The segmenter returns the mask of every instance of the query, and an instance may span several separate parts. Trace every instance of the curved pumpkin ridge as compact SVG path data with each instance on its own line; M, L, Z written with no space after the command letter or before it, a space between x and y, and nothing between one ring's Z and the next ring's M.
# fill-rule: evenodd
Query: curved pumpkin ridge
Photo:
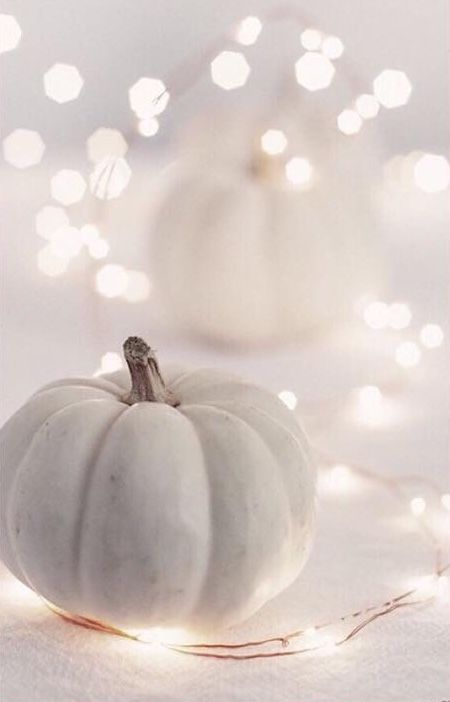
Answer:
M276 461L258 433L242 419L223 409L211 406L191 405L180 409L194 423L202 444L209 476L210 488L212 535L212 553L198 606L192 613L192 621L195 627L200 626L204 629L216 626L227 627L251 615L270 597L280 589L276 575L280 568L280 546L289 534L289 510L277 473ZM261 533L261 523L273 525Z
M34 435L26 452L18 466L9 497L10 507L6 516L9 538L18 568L23 577L23 581L50 601L71 611L76 611L78 597L69 602L66 594L76 592L76 573L71 564L76 563L72 556L77 543L70 537L78 535L73 526L77 524L78 487L83 485L83 473L87 469L90 451L94 448L103 427L98 428L99 414L95 412L96 422L89 421L86 416L90 410L101 409L102 413L108 408L107 422L111 411L126 410L110 400L95 399L76 402L61 408L44 421ZM41 508L49 500L47 507L41 510L19 509L22 500L29 505L37 505ZM81 429L85 438L80 445L79 437ZM82 449L86 451L84 459L79 455ZM58 442L58 431L64 442ZM74 426L77 420L82 422L79 427ZM92 432L89 442L86 432ZM41 513L45 513L45 520L40 519ZM66 423L71 414L71 424ZM47 565L42 568L43 561Z
M21 463L29 449L34 436L45 422L72 402L64 388L50 388L35 395L8 420L2 429L0 450L2 461L0 473L1 485L0 489L2 504L8 505L10 492ZM26 583L23 574L15 561L14 549L10 546L8 538L4 538L0 540L1 548L1 557L16 577ZM77 402L82 402L90 398L85 395L92 395L94 388L80 388L71 391L71 398L78 394ZM6 515L6 509L1 508L0 517L3 533L8 534ZM97 389L95 399L109 399L109 395Z
M311 536L305 544L304 533L309 529L314 518L314 501L316 473L314 464L304 449L298 437L294 434L276 418L259 408L236 402L217 401L213 406L221 408L239 417L257 432L260 438L267 446L274 457L278 462L281 450L290 442L293 449L292 463L288 464L288 460L277 463L283 478L283 484L289 512L291 518L292 544L290 575L288 579L292 581L297 577L309 553ZM306 488L306 495L304 489L299 493L298 478L301 470L310 472ZM280 438L280 442L273 433L269 439L266 432L269 424ZM293 559L293 553L299 551L298 560ZM259 424L262 418L264 425Z
M60 388L74 388L78 387L91 388L96 390L105 392L115 399L120 399L123 393L123 391L121 387L115 383L101 376L91 378L87 377L80 377L57 380L47 384L40 388L33 396L34 397L40 395L49 390Z

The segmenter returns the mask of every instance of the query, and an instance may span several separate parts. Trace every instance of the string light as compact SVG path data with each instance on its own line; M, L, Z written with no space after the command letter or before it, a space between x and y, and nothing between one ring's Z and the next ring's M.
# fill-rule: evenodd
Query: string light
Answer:
M50 277L56 277L60 276L66 272L68 265L68 259L60 257L53 252L49 246L46 246L38 252L37 261L38 269L44 274Z
M300 85L308 90L313 92L327 88L331 83L335 73L335 69L333 65L327 57L320 53L308 51L295 63L295 72L297 81Z
M378 386L366 385L356 391L357 404L356 402L357 417L359 421L370 426L377 426L382 420L384 415L383 406L383 396Z
M39 133L33 130L23 129L16 129L7 136L3 141L3 153L5 161L20 169L24 169L38 164L41 160L45 150L45 145Z
M237 42L246 46L253 45L257 40L262 30L262 22L257 16L248 16L239 23L235 37Z
M86 143L88 159L92 162L97 163L102 160L109 157L119 158L125 156L128 149L128 145L121 132L116 129L101 127L94 132L88 139Z
M381 72L375 79L373 83L373 91L376 98L382 106L389 109L399 107L405 105L409 100L412 90L411 82L403 71L387 69Z
M56 206L45 206L37 212L35 219L35 228L38 235L45 239L50 239L53 233L58 229L69 224L69 218L66 212L63 208Z
M102 374L115 372L119 370L123 367L123 362L121 357L118 353L109 351L105 353L101 358L100 366L94 374L95 377Z
M71 259L77 256L79 253L83 244L79 230L72 226L64 225L52 233L50 240L49 248L54 256L64 259Z
M312 28L307 28L301 33L300 40L303 47L305 49L308 51L315 51L320 49L322 44L322 34L319 30Z
M14 50L20 42L22 36L22 32L19 24L14 16L7 14L0 14L0 53L5 53Z
M250 67L246 59L242 53L238 52L225 50L218 54L215 59L211 62L211 76L213 83L225 90L230 90L238 88L244 85L247 81L250 74Z
M70 205L80 201L84 196L86 189L86 183L82 175L78 171L70 169L62 169L53 176L50 183L51 197L64 205Z
M429 323L424 325L420 331L420 341L426 348L431 349L437 348L442 345L444 338L444 334L442 328L436 324Z
M282 390L278 395L279 399L291 410L295 410L298 403L298 400L295 394L291 391L287 390Z
M435 193L444 191L450 186L450 166L447 160L444 156L433 154L424 154L418 160L414 167L414 181L416 186L425 193Z
M170 95L164 83L160 79L148 77L141 77L138 81L131 86L129 90L129 99L130 107L140 119L152 118L163 112L166 108L169 101Z
M335 464L328 471L323 474L319 483L319 489L321 493L343 494L349 492L350 488L354 486L352 473L350 467L344 464Z
M322 43L321 49L324 55L331 60L335 60L341 57L344 51L344 47L343 43L339 37L333 36L327 36Z
M450 512L450 494L448 493L446 493L441 496L441 503L444 508L445 509Z
M356 109L358 113L363 119L367 120L372 119L377 116L380 108L380 104L374 95L368 94L362 94L356 99L355 104Z
M426 500L422 497L414 497L410 502L410 507L411 511L414 516L419 516L423 514L426 508Z
M359 132L361 128L362 124L362 120L359 114L355 110L351 109L345 109L338 115L337 120L337 124L339 129L343 134L348 135L353 135Z
M95 165L94 169L90 176L90 190L96 197L102 200L109 200L119 197L128 185L132 174L131 169L124 158L107 157Z
M131 303L139 303L149 298L151 288L150 282L146 274L142 272L129 270L127 273L127 285L123 293L124 299Z
M278 129L269 129L261 136L261 147L264 152L270 155L279 155L285 151L288 143L287 138L284 132Z
M407 341L401 343L397 348L395 353L395 357L397 364L405 368L411 368L415 366L419 363L421 357L421 353L420 349L416 343L411 341Z
M79 95L83 87L84 81L80 73L76 67L72 65L60 63L55 63L44 75L43 79L45 95L59 104L75 100Z
M285 166L285 174L288 181L295 186L306 186L311 182L312 170L312 166L307 158L294 157L288 161Z
M99 260L107 257L110 250L109 243L105 240L101 238L93 241L88 244L88 251L90 256L94 259Z
M157 117L151 117L149 118L141 119L138 123L138 130L141 135L145 137L151 137L157 134L159 130L159 123Z

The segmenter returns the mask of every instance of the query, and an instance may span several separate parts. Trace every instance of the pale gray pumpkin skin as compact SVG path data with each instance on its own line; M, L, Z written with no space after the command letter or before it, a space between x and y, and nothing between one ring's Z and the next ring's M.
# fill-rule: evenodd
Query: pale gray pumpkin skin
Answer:
M181 627L194 631L222 629L244 620L297 578L310 550L314 516L315 470L304 433L295 417L276 396L227 374L208 370L186 371L163 369L167 387L179 404L175 407L159 402L139 402L131 406L122 400L131 387L126 370L98 378L66 379L41 388L6 424L0 432L2 509L0 555L13 574L50 602L67 611L124 628Z

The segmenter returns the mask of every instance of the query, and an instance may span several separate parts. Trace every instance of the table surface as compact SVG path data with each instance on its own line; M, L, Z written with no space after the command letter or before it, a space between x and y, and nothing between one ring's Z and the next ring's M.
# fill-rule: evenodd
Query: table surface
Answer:
M299 409L314 444L323 448L340 462L357 461L384 475L397 476L414 473L433 478L447 492L445 467L448 453L446 343L439 349L424 352L419 367L401 372L392 359L398 339L415 339L422 324L432 321L443 325L448 339L446 263L448 248L448 217L442 196L390 197L384 207L384 228L394 274L387 300L407 300L413 311L412 327L401 334L368 331L362 328L287 348L242 353L227 352L174 336L153 322L154 312L141 305L133 306L103 300L96 302L99 326L92 317L92 296L82 264L63 279L48 279L36 272L35 259L39 243L32 224L33 211L46 202L46 186L38 177L31 188L28 174L4 174L3 208L6 230L2 245L9 258L3 282L8 301L3 315L2 420L6 419L40 384L60 375L92 374L102 353L116 349L131 327L140 333L153 329L160 354L199 365L222 366L249 377L275 391L290 389L299 396ZM446 601L397 612L377 621L346 645L327 652L265 660L224 661L194 657L84 629L61 620L3 569L0 573L0 621L2 633L2 702L160 702L262 701L355 702L438 702L449 697ZM432 569L432 557L407 508L397 503L385 489L357 478L341 496L322 490L319 495L317 537L311 558L298 581L242 626L221 636L230 641L259 638L317 624L398 594ZM381 425L370 428L356 421L349 391L357 385L390 383ZM140 242L112 233L115 258L137 266Z

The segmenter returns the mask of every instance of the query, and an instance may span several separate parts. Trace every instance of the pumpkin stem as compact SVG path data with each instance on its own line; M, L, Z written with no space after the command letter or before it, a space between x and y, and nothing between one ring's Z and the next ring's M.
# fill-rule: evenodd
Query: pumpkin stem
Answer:
M140 402L153 402L166 403L172 405L178 404L173 399L170 393L166 388L164 381L161 375L155 353L145 341L138 337L129 337L123 344L124 355L130 372L132 385L130 393L123 398L123 401L131 405Z

